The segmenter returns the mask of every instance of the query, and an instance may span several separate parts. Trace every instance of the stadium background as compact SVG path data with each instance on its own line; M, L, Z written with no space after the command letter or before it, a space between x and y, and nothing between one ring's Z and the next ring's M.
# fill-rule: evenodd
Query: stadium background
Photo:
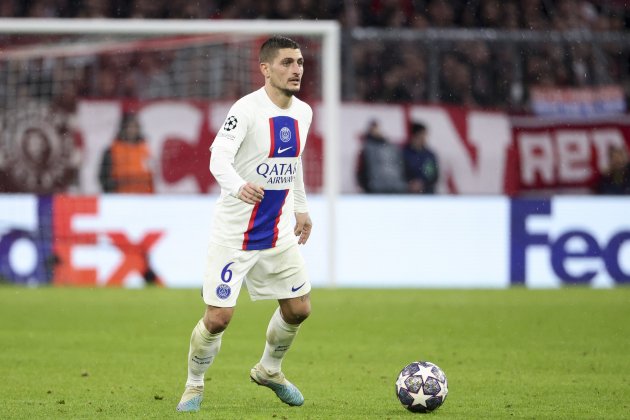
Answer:
M224 418L409 418L392 391L398 371L411 360L431 360L445 370L449 379L449 400L435 415L450 418L626 418L630 408L629 310L630 252L630 197L594 195L596 180L609 164L606 151L612 144L630 149L627 102L630 91L630 10L623 0L478 0L236 1L210 0L2 0L0 18L229 19L268 21L271 32L286 19L336 20L341 26L340 194L335 205L334 238L329 237L328 199L323 192L323 136L327 122L321 119L320 42L300 36L307 62L303 96L314 104L316 115L305 161L314 233L304 252L313 282L314 310L282 368L304 392L308 402L296 411L247 383L247 370L256 360L273 302L252 302L242 297L217 362L206 376L207 395L201 412ZM153 40L129 37L20 35L0 35L0 344L0 418L173 418L185 377L185 358L190 330L204 308L198 292L217 187L208 172L208 147L232 100L260 85L255 62L259 37L161 36ZM376 118L390 141L406 144L410 121L422 121L429 127L429 142L439 157L441 173L436 196L361 194L354 172L365 128ZM100 177L102 159L128 112L136 116L152 155L153 194L104 193ZM331 280L328 251L333 239L336 264Z
M321 109L321 45L316 39L301 37L308 65L302 96L314 105L316 114L305 159L306 182L318 227L306 252L315 286L506 287L511 284L546 287L570 283L610 286L630 280L629 199L593 195L598 178L609 165L608 150L612 145L630 149L630 129L626 103L630 90L628 12L623 1L450 1L262 2L35 1L3 1L1 17L154 19L336 19L342 26L341 62L340 193L332 222L323 193L323 136L327 127ZM165 36L149 38L3 34L0 58L2 137L0 144L0 278L9 283L143 286L148 280L177 288L198 285L217 185L208 172L208 147L232 100L260 85L255 56L261 37L195 36ZM355 174L363 135L371 120L377 120L391 143L405 145L413 120L427 124L430 146L439 157L440 173L436 196L366 196L360 193ZM150 152L153 195L103 193L102 160L127 114L135 115ZM376 236L384 247L357 248L355 241L373 243ZM327 253L334 240L335 267ZM522 199L541 204L530 210ZM446 263L452 257L462 262L456 267ZM188 213L185 223L176 215L183 210ZM418 263L381 264L392 260ZM336 235L327 234L333 222Z

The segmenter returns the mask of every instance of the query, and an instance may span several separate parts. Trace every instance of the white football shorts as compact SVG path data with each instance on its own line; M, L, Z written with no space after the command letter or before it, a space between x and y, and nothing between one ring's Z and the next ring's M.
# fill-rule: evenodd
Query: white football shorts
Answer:
M243 250L231 248L212 243L209 246L207 263L202 292L204 302L208 305L219 307L234 307L236 303L243 281L245 281L251 300L272 299L282 299L300 297L310 292L311 286L306 270L304 260L298 249L298 245L294 243L281 248L273 248L262 250Z

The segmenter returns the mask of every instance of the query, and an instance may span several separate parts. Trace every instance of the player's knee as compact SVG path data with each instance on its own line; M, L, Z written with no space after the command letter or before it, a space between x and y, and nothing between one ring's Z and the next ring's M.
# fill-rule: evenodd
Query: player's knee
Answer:
M219 333L225 330L228 326L231 320L233 312L233 308L211 308L209 306L204 317L204 323L206 328L210 333L214 334Z
M309 316L311 312L311 308L310 305L304 305L296 308L292 308L285 313L283 312L282 314L285 321L290 324L300 324L306 320Z
M208 331L213 334L219 333L223 331L229 326L230 318L223 317L219 316L220 317L215 317L208 319L204 319L205 326Z
M307 309L301 312L299 312L295 314L295 318L296 324L300 324L306 320L309 316L311 312L310 308Z

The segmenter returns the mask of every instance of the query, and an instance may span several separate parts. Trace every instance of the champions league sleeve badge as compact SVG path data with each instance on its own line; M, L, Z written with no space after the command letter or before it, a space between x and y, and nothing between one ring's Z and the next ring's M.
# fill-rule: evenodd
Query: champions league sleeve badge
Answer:
M237 126L238 121L236 117L234 116L229 116L226 120L223 127L225 131L230 131L234 130Z

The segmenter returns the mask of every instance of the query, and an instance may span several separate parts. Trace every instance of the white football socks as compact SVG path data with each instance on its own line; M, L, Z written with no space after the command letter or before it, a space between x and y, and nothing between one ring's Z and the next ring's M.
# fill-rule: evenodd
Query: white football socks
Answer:
M271 374L273 374L280 371L283 358L290 347L299 329L300 324L288 324L283 320L280 311L279 307L271 317L266 334L266 345L260 362L265 369Z
M194 386L204 386L204 374L213 362L220 349L223 332L212 334L207 330L202 318L194 328L191 336L189 353L188 358L188 378L186 384L187 387Z

